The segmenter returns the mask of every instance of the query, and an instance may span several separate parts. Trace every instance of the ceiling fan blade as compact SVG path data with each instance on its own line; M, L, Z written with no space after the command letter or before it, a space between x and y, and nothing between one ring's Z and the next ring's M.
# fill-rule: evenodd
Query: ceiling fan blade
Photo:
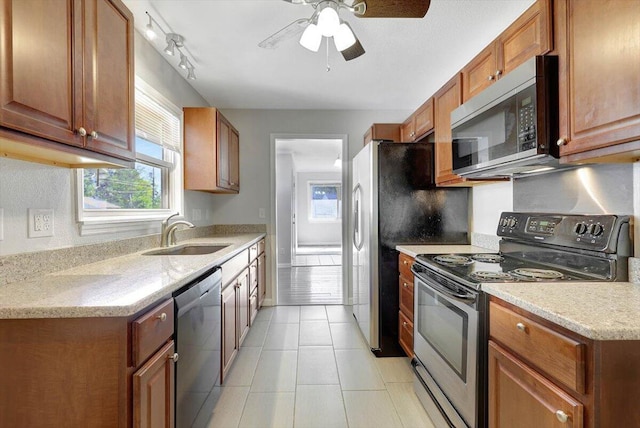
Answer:
M365 51L359 40L356 37L356 42L350 47L342 51L341 52L345 60L348 61L352 60L359 57L365 53Z
M355 15L364 18L423 18L426 14L430 5L430 0L364 0L366 4L366 12L362 15Z
M267 38L258 44L259 47L269 49L275 49L280 42L287 39L295 36L302 33L309 24L310 20L306 18L302 18L293 22L277 32Z

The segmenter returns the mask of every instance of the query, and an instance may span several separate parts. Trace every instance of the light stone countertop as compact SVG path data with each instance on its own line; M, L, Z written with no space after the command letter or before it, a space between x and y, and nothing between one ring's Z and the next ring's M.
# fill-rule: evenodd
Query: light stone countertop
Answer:
M625 282L573 282L551 283L538 282L540 283L490 283L482 284L482 290L501 299L586 337L596 340L640 340L640 284Z
M218 266L264 237L265 233L247 233L245 234L223 235L181 241L180 245L187 243L202 244L229 244L229 247L211 254L188 256L184 255L168 256L154 256L141 254L152 249L88 264L26 280L0 286L0 319L32 318L118 317L131 315L143 309L195 279L211 267Z
M415 258L419 254L450 254L457 253L455 254L468 253L492 253L497 252L492 250L480 247L469 245L449 245L446 244L442 245L400 245L396 246L396 250Z

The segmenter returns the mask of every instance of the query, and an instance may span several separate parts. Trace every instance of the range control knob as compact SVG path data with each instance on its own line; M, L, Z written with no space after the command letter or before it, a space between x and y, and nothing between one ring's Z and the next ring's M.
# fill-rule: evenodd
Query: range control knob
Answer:
M504 218L503 217L500 221L500 226L505 227L507 227L509 222L508 219Z
M509 228L514 228L517 224L517 220L515 218L511 218L508 220L508 224Z
M602 235L604 231L604 227L600 224L592 224L589 230L590 234L596 237Z
M586 233L588 229L588 228L587 224L583 223L577 223L574 228L574 232L578 235L582 235Z

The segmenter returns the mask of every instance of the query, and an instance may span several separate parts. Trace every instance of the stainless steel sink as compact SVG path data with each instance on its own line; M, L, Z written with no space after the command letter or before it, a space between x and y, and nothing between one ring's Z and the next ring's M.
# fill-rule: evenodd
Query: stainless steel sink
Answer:
M143 253L142 255L201 255L214 253L230 246L230 244L215 245L197 244L185 244L179 246L164 248Z

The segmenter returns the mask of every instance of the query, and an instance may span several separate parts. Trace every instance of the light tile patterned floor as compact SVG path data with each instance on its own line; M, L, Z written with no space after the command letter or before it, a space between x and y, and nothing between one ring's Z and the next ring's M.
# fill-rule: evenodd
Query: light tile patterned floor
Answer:
M224 385L215 390L209 400L218 400L212 414L200 416L194 425L198 428L293 428L386 428L390 427L411 428L433 428L432 423L413 392L411 367L407 358L375 358L366 345L351 314L351 308L344 306L281 306L262 308L237 357Z
M342 266L311 266L304 267L278 268L278 301L280 305L308 305L343 304L342 278Z

